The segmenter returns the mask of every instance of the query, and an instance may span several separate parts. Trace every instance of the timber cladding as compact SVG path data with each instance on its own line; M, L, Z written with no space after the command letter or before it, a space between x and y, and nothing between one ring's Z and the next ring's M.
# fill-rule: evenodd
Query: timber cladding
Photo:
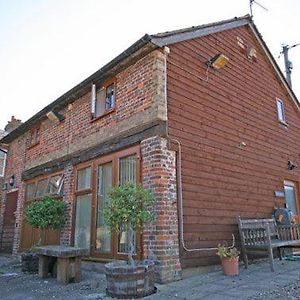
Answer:
M274 70L254 36L247 25L237 28L171 45L168 60L168 127L170 136L179 140L182 146L182 162L184 235L185 243L189 248L212 247L225 240L230 244L231 232L237 233L237 216L250 217L270 217L275 203L274 190L283 190L283 180L290 180L299 183L299 169L287 170L287 160L300 162L300 115L296 106L290 98L276 76ZM187 253L181 250L183 267L210 263L216 259L215 251ZM222 53L229 58L229 63L220 70L208 69L208 80L206 80L206 61L218 53ZM276 107L276 96L284 101L287 126L278 122ZM256 49L256 60L249 59L238 44L241 39L247 46Z

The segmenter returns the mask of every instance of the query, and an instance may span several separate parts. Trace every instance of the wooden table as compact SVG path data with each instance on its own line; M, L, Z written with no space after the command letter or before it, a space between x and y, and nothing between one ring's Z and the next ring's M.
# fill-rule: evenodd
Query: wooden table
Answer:
M79 282L81 279L81 257L87 255L87 249L78 248L74 247L62 246L54 246L50 245L46 246L37 247L37 253L39 256L39 277L43 278L47 277L49 272L49 258L53 257L57 259L57 281L63 284L67 284L71 281Z

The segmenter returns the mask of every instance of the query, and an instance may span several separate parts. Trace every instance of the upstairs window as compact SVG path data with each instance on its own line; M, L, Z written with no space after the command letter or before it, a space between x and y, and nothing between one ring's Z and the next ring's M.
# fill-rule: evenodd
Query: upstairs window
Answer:
M284 104L283 101L277 98L276 101L277 110L278 120L283 123L286 123L285 112L284 108Z
M40 135L40 127L38 126L39 127L35 127L30 130L30 134L28 142L28 147L31 147L39 143Z
M114 83L110 83L110 84L102 86L97 92L96 89L96 85L92 85L92 116L96 118L101 116L113 110L115 106L115 85Z
M0 150L0 177L3 177L4 175L5 170L6 158L6 153Z

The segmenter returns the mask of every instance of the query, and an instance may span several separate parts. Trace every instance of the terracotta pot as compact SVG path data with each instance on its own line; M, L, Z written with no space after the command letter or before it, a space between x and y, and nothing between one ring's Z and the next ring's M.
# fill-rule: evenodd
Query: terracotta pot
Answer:
M236 258L222 258L222 265L224 274L228 276L234 276L239 274L239 257L234 257Z

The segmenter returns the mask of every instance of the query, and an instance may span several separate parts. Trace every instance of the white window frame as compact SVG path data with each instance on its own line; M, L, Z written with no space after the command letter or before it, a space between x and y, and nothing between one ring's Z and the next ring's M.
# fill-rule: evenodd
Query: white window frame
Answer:
M286 120L285 113L284 103L281 99L277 98L276 99L276 106L278 121L282 123L286 124Z
M7 155L4 151L0 150L0 152L4 153L4 161L3 165L2 170L0 168L0 177L4 177L6 164Z

